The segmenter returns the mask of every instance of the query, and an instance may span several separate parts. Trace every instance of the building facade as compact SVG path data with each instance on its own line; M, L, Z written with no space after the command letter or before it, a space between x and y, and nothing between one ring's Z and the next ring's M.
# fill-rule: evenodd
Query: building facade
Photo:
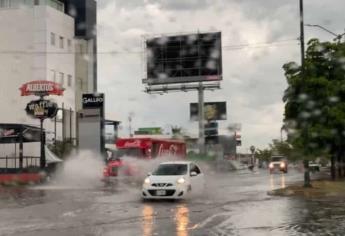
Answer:
M75 60L76 68L76 84L77 88L76 101L76 110L79 111L82 109L82 93L90 93L97 92L97 31L96 27L97 21L97 6L95 0L64 0L66 14L67 14L75 18L75 48L76 56Z
M24 109L28 102L38 98L33 96L25 97L20 96L19 87L23 84L35 80L50 80L61 84L66 89L62 97L54 96L48 98L57 102L65 111L60 110L56 120L45 120L45 126L50 138L55 138L59 140L76 137L76 111L80 110L82 93L96 91L97 85L96 35L95 31L91 36L86 34L83 36L78 27L88 20L82 17L84 11L92 11L96 14L95 1L57 0L0 0L0 106L1 112L0 123L18 123L34 125L38 125L39 121L27 116ZM95 3L93 8L85 8L85 2ZM95 18L90 24L94 28L96 23Z

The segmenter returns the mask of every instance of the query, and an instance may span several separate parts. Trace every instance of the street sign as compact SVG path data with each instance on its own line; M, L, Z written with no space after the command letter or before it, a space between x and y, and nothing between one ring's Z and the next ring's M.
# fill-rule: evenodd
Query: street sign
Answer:
M204 132L205 136L213 136L218 135L218 123L216 122L208 122L210 123L206 123L204 127Z
M26 112L29 116L40 119L53 118L56 116L58 109L58 108L57 104L49 100L45 100L41 99L39 100L35 100L28 103L25 110L26 110Z
M208 145L214 145L219 143L219 136L217 135L213 136L206 136L205 139L205 144Z
M209 122L205 124L204 128L205 140L205 144L217 144L219 143L218 134L218 123L216 122Z
M36 95L37 96L57 95L59 96L63 95L64 89L60 84L50 81L42 80L38 80L36 81L32 81L24 84L20 87L21 95L22 96Z
M143 128L139 128L137 132L140 134L140 133L143 134L150 134L154 135L155 134L159 135L162 134L162 128L158 127L145 127Z
M96 108L103 109L104 105L104 94L102 93L88 93L82 95L82 105L83 109L91 109Z

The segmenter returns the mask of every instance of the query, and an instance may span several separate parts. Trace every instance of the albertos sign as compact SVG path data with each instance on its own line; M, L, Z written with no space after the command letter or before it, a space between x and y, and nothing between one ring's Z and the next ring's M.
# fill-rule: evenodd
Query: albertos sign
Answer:
M34 95L39 96L56 95L60 96L63 95L64 90L60 84L50 81L43 80L40 80L36 81L32 81L22 85L20 88L21 94L21 96L25 96Z
M50 118L54 118L56 116L58 109L58 108L57 104L51 101L47 100L35 100L28 103L25 110L26 110L27 114L32 117L42 119Z
M92 108L103 108L104 106L104 94L102 93L98 93L94 94L90 93L91 94L83 94L82 101L83 109Z

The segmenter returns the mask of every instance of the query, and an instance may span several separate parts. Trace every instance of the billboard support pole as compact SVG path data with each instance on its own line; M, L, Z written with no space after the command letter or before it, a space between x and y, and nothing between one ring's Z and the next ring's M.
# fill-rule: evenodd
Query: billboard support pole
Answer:
M199 119L199 152L200 154L204 154L205 153L204 149L205 151L204 142L205 144L204 135L204 88L202 83L199 83L198 94L198 106L199 115L198 113Z

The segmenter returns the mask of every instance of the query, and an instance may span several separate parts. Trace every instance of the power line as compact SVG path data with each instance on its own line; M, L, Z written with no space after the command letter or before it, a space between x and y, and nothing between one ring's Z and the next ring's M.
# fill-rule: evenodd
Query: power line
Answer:
M231 51L249 49L257 49L273 47L289 46L293 46L298 45L298 39L285 39L287 40L282 40L276 41L266 42L247 44L242 44L226 45L221 48L225 51ZM82 52L55 52L49 51L51 52L38 51L10 50L1 50L0 54L12 54L31 55L35 54L40 55L40 54L44 55L47 54L64 55L73 54L87 57L89 54ZM142 51L131 51L127 50L121 51L114 50L111 50L107 51L100 51L95 54L102 55L110 55L131 54L144 54L144 52ZM297 43L290 43L294 41Z

